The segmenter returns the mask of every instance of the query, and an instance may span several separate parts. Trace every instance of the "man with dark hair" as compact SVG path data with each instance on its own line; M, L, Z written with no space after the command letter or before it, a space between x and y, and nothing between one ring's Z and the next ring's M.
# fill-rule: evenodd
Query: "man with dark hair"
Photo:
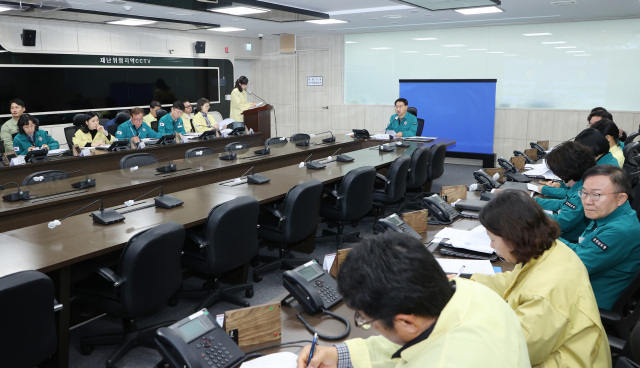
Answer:
M403 98L398 98L395 102L395 108L396 114L392 115L389 123L385 130L392 130L396 132L396 137L411 137L416 136L418 125L417 117L407 111L408 105L408 101Z
M578 191L584 208L585 215L588 219L592 220L576 244L562 239L580 258L588 270L593 290L598 303L598 307L609 310L619 296L628 286L640 268L640 223L635 212L628 203L628 199L631 188L630 182L625 172L615 165L597 165L587 170L583 177L583 188Z
M127 121L119 125L115 135L120 140L129 140L134 143L138 144L143 138L159 138L163 136L156 132L145 122L143 117L144 111L140 108L136 108L131 109L130 119Z
M152 101L150 105L150 107L149 114L145 115L143 119L144 123L148 125L150 125L152 121L157 121L158 119L157 118L156 111L162 108L160 102L156 101Z
M311 346L304 347L298 358L298 368L315 367L415 367L531 367L524 336L517 316L501 297L488 288L472 281L458 278L449 282L444 272L431 254L421 242L403 234L394 233L367 239L353 248L342 265L338 277L338 288L346 304L355 311L356 326L369 325L382 335L364 339L352 339L332 347L316 346L312 360L307 362Z
M172 106L170 113L162 117L159 121L158 128L158 132L162 135L174 134L176 133L185 134L185 131L181 116L183 113L184 107L184 103L181 101L175 101Z
M590 127L595 123L603 119L606 119L613 120L612 116L607 110L603 109L602 110L598 109L594 109L589 115L587 119L588 121L589 127Z
M18 124L19 119L25 111L25 105L23 101L17 98L10 101L10 110L12 117L11 119L5 122L0 130L0 140L4 140L5 152L8 154L14 152L13 139L14 141L13 135L19 133Z
M193 108L189 100L184 100L183 102L184 106L183 115L182 113L181 117L185 131L186 132L192 132L191 115Z

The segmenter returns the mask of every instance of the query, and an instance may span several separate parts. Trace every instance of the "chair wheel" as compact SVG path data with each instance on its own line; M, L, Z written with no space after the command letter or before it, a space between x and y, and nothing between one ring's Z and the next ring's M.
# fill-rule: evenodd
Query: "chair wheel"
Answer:
M81 351L82 355L87 356L91 354L93 352L94 348L92 345L81 345Z
M263 276L262 275L258 275L254 273L253 278L254 282L261 282L263 280Z
M177 297L173 297L169 299L167 303L168 306L173 307L177 306L178 302L179 299Z
M253 268L255 268L259 266L259 261L257 260L252 260L251 263L250 263Z
M250 298L252 298L254 295L254 291L253 289L249 289L245 291L245 297Z

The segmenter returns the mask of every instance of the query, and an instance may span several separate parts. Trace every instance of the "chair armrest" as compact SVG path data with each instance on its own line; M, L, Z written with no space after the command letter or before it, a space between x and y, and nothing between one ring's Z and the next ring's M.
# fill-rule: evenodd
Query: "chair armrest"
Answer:
M53 302L54 306L54 312L57 312L63 309L63 305L60 303L54 298Z
M325 187L323 187L323 191L324 193L332 196L336 198L337 199L339 198L336 190L331 190Z
M188 230L186 233L187 237L195 243L198 244L200 249L205 248L208 244L209 243L205 240L203 235L197 232Z
M125 282L125 279L109 268L102 265L96 262L90 261L92 262L88 262L89 267L95 272L106 280L113 283L115 288L121 285Z
M614 336L608 335L608 338L611 351L613 353L621 354L624 347L626 343L626 341L621 339Z
M376 179L383 180L381 181L385 182L385 185L390 183L388 179L388 178L381 174L377 173L376 174Z
M601 320L603 324L608 325L614 324L620 321L621 320L621 316L617 313L599 308L599 312L601 317Z
M263 206L262 209L267 212L278 218L279 222L282 222L285 218L281 211L273 207L269 206Z

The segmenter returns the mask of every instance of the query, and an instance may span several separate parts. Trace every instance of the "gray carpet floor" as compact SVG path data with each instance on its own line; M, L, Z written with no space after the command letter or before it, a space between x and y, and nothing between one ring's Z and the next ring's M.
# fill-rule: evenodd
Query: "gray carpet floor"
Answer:
M107 359L116 346L96 346L92 354L88 356L82 355L80 351L80 337L122 331L120 320L104 316L72 329L71 333L70 368L89 368L104 367ZM252 306L269 302L286 292L282 284L283 270L276 270L264 275L262 281L254 285L255 296L249 300ZM165 307L139 320L138 327L143 327L166 321L182 319L193 313L199 301L181 299L176 307ZM451 185L470 184L474 182L472 172L481 168L476 166L450 164L446 164L444 175L433 183L432 192L439 192L441 186ZM154 350L143 347L135 347L117 364L117 368L145 368L154 367L160 360L160 355ZM336 248L336 243L322 243L316 245L313 253L308 255L300 254L299 258L311 258L323 261L325 254L334 253ZM220 314L240 307L224 302L219 302L208 308L212 314ZM360 222L357 228L364 237L372 236L372 222ZM184 281L185 289L199 288L203 281L194 277ZM266 255L277 255L276 252L270 252L264 247L259 253ZM318 234L327 226L323 224ZM349 227L347 231L355 231ZM243 293L238 295L244 297Z

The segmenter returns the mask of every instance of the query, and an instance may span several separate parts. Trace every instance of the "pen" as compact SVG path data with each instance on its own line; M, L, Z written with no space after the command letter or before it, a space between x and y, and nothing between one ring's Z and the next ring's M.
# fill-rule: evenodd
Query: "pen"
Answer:
M460 276L462 272L465 268L467 266L463 265L457 274L456 277L460 277Z
M318 335L319 334L315 333L312 342L312 344L309 357L308 360L307 366L309 365L314 353L316 344L317 344L317 339Z

